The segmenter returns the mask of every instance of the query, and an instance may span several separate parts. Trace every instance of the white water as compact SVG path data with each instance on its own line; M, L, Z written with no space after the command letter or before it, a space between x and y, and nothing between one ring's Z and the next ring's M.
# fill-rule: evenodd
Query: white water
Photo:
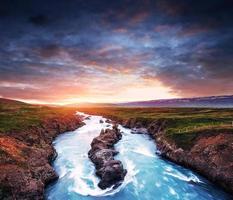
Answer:
M46 197L52 200L71 200L75 199L80 200L131 200L151 200L156 199L160 200L173 199L189 200L196 199L200 200L213 199L219 200L222 199L232 199L226 193L215 187L205 179L197 175L189 170L159 158L155 153L156 149L154 142L145 135L130 134L131 130L119 126L123 136L122 138L114 147L120 152L115 158L121 160L128 172L122 185L115 190L111 188L102 191L97 185L99 180L95 175L95 169L87 154L90 149L90 145L94 137L99 136L101 129L110 128L113 126L105 122L105 119L99 116L92 116L85 120L86 125L74 131L61 135L53 142L58 155L54 163L54 167L59 175L59 180L55 183L47 188ZM104 123L98 122L102 119Z

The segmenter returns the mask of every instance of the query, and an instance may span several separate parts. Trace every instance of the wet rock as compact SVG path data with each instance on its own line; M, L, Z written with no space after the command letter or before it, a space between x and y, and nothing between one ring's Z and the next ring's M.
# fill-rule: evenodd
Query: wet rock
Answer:
M100 169L107 161L113 160L113 158L118 152L114 150L110 149L99 149L101 150L94 152L96 153L91 153L90 156L91 160L95 163L96 169Z
M104 121L102 119L98 122L100 123L104 123Z
M146 128L133 128L131 132L133 134L147 134L148 133Z
M93 139L92 143L91 144L91 149L88 153L88 155L91 160L94 164L96 169L96 175L100 177L101 180L98 185L101 189L105 189L112 186L116 187L117 186L123 181L125 176L127 172L123 167L122 163L118 160L114 160L114 157L118 152L114 150L114 144L118 142L121 138L122 136L120 132L117 128L118 127L114 126L113 129L110 129L102 130L99 136Z
M108 119L104 122L109 123L111 123L111 121L112 120Z
M101 189L105 189L113 185L116 186L118 186L123 180L127 172L123 167L121 161L117 160L110 160L106 162L105 162L103 166L98 170L97 170L96 174L101 178L101 180L98 185Z

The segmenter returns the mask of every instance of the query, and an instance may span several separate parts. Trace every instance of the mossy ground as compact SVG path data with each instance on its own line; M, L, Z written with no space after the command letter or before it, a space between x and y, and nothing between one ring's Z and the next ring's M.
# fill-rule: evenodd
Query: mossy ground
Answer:
M93 114L104 115L104 116L119 120L126 120L130 118L135 118L146 124L147 124L155 120L166 120L166 137L176 142L176 144L185 148L189 147L197 136L201 135L225 132L233 133L233 109L231 108L224 109L210 108L131 108L109 107L87 108L76 108L56 107L52 107L36 105L32 105L14 101L0 101L0 132L18 131L26 129L29 127L39 125L43 120L68 113L73 112L73 113L77 110Z
M52 107L36 105L32 105L14 101L8 101L4 100L6 101L0 101L0 132L18 131L26 129L29 127L38 125L44 120L68 113L73 112L74 114L75 110L73 108L57 107Z

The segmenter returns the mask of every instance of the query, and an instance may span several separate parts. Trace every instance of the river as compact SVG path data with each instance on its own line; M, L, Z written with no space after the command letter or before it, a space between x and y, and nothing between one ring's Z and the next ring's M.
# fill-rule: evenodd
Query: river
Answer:
M54 142L54 146L58 154L56 160L52 164L59 176L59 180L46 188L46 198L50 200L173 200L177 199L184 200L227 200L232 198L227 194L215 186L207 180L188 169L184 168L161 158L155 154L156 150L156 145L147 135L131 134L131 130L121 126L117 127L122 131L122 139L115 145L115 149L120 152L115 158L121 160L128 172L122 185L116 189L110 188L102 191L97 185L99 180L95 175L95 169L93 164L89 159L87 154L90 149L90 145L94 137L98 136L101 130L107 128L111 128L111 124L105 122L106 120L100 116L91 116L84 121L86 125L72 132L69 132L58 136ZM101 118L105 123L100 123Z

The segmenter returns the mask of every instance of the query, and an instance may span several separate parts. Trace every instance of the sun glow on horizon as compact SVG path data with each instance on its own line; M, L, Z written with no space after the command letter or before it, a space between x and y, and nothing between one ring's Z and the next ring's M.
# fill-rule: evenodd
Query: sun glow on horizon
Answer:
M142 76L141 73L146 73L142 70L146 69L136 70L134 73L129 73L124 71L118 72L110 72L102 74L101 77L92 75L90 75L87 77L83 77L66 80L67 77L64 77L64 81L59 82L55 85L43 88L36 88L36 93L29 93L22 97L16 98L12 98L14 99L28 103L35 104L65 105L73 104L94 103L117 103L139 101L143 101L161 99L168 99L181 97L171 88L165 85L155 77L147 76ZM9 88L16 87L12 85L8 85ZM19 87L17 84L17 88L20 87L19 89L24 90L25 88L21 89L21 84ZM34 88L32 91L34 92Z
M100 93L78 95L74 95L69 98L58 96L56 101L56 96L53 96L54 100L50 100L24 99L22 98L18 99L14 99L21 101L32 104L40 104L55 105L59 105L63 106L64 105L90 103L121 103L126 102L141 101L145 101L163 99L169 99L181 97L177 95L172 93L170 89L161 85L152 85L154 84L146 85L135 84L121 90L111 91L107 94L99 92Z

